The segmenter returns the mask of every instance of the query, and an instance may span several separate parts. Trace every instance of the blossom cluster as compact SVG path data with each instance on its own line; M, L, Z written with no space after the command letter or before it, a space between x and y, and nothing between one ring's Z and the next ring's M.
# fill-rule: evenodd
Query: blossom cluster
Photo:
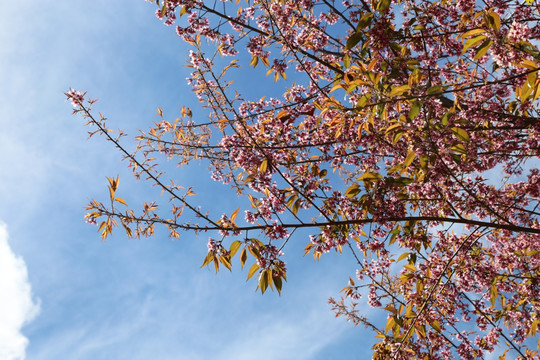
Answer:
M209 118L188 123L160 121L144 138L140 148L148 157L156 151L179 160L179 165L200 158L208 160L213 179L228 184L249 201L243 221L224 214L214 220L193 206L196 218L208 221L205 225L166 223L199 231L216 230L224 239L208 241L209 254L220 254L219 261L228 267L241 241L235 239L227 249L223 245L233 237L245 234L242 266L249 254L257 259L250 276L259 271L259 288L280 284L287 271L278 241L285 245L296 229L311 229L306 250L317 258L330 251L351 251L359 270L344 291L348 303L333 301L337 313L364 325L369 321L357 313L361 301L387 312L386 323L369 322L381 341L374 347L374 359L398 358L479 359L506 343L514 355L525 357L526 339L536 336L540 317L536 301L540 295L536 278L540 275L540 227L539 223L540 175L536 165L540 152L538 49L540 34L538 7L512 1L489 0L481 4L472 0L442 1L352 1L332 2L313 0L251 1L241 6L225 0L219 6L192 0L166 1L155 14L168 25L175 24L178 36L194 46L187 56L192 72L187 82L209 112ZM256 77L246 76L246 88L235 84L242 79L227 72L241 66L275 76L272 89ZM81 105L85 95L71 89L67 96L75 106ZM247 234L258 230L267 243L250 240ZM253 89L264 89L268 96L250 96ZM189 209L186 197L171 197ZM367 296L361 299L361 288L369 287Z

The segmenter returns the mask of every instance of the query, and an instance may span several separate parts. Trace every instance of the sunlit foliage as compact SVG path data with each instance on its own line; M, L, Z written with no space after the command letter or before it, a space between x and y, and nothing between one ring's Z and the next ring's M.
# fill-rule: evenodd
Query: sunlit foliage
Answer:
M311 233L310 238L295 238L306 243L305 252L319 258L331 250L353 252L358 268L343 289L343 298L330 300L336 314L372 330L377 340L372 352L375 359L481 359L495 350L512 358L536 358L540 308L539 139L540 53L537 46L540 36L540 8L537 2L493 0L371 0L259 0L211 2L192 0L157 1L157 17L174 26L181 40L190 44L189 65L192 70L188 83L210 116L196 119L185 106L175 121L158 109L159 119L152 128L138 135L138 153L130 154L107 128L104 117L95 117L82 93L68 92L77 113L84 115L93 131L107 137L123 153L134 173L160 187L167 198L146 203L138 213L117 196L119 179L109 179L110 198L107 204L93 200L88 206L87 220L97 225L103 240L119 225L129 237L153 236L155 226L162 225L176 238L183 230L211 234L203 266L232 268L235 256L263 293L271 287L281 293L287 270L281 253L298 228ZM183 165L201 159L208 162L213 180L229 184L239 195L239 209L223 214L199 207L193 191L176 184L159 166L167 157ZM269 76L272 96L253 98L242 92L242 82L258 71ZM364 296L371 307L382 309L388 315L381 324L362 313Z

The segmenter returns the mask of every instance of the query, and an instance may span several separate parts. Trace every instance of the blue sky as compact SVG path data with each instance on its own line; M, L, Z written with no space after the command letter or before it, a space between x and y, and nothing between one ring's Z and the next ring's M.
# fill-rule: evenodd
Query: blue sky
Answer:
M129 240L119 232L105 243L101 242L94 227L83 222L84 207L91 198L106 199L106 176L120 175L122 197L134 200L153 200L155 193L148 185L132 179L116 151L101 138L88 140L82 119L71 115L72 108L62 93L71 87L88 92L90 97L100 99L95 107L109 118L109 125L132 134L151 125L158 106L173 119L178 116L180 105L195 101L186 84L187 69L183 67L188 52L172 29L165 27L154 17L155 5L141 0L101 1L68 1L0 1L0 4L0 181L0 359L13 359L362 359L368 357L372 337L340 319L335 319L327 302L328 297L336 296L354 270L353 260L346 255L340 257L330 254L316 264L311 257L303 258L301 250L307 241L300 233L286 251L289 262L288 281L281 296L276 293L256 294L254 282L245 282L246 271L222 272L216 276L212 270L199 268L206 251L207 237L185 234L181 240L171 241L163 232L151 239ZM231 208L235 198L210 179L203 166L175 170L179 183L196 184L202 202L213 201L216 207Z

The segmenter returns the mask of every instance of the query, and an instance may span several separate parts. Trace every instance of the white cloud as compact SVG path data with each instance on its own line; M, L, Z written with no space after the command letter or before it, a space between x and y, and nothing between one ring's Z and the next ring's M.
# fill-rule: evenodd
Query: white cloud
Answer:
M34 319L39 312L39 303L34 303L32 297L31 286L28 280L27 268L24 260L13 253L8 243L8 232L5 224L0 223L0 358L6 360L21 360L25 358L25 350L29 340L21 333L22 326Z
M320 309L315 309L308 317L302 319L277 316L268 316L257 320L253 319L245 332L244 332L221 351L217 357L221 359L233 359L240 360L257 359L262 360L311 359L321 350L336 340L345 330L344 324L336 320L331 316L321 316Z

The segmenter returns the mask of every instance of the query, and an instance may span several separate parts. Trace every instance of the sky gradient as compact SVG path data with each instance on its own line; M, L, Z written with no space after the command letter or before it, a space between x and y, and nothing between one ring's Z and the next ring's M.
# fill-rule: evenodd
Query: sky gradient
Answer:
M120 128L132 135L156 122L156 107L162 108L166 117L177 118L180 104L198 107L185 82L189 70L183 67L188 52L173 30L165 26L154 17L155 5L141 0L95 1L31 1L0 1L0 152L0 310L0 358L5 359L260 359L362 359L370 356L371 337L341 319L334 318L326 299L338 294L355 268L351 257L331 254L314 263L312 257L301 257L306 240L300 233L294 237L295 242L286 249L288 280L280 297L275 291L263 295L255 292L255 281L245 282L246 274L235 262L232 273L199 268L206 251L207 237L184 234L180 240L172 241L162 231L151 239L129 240L119 231L106 242L101 242L95 228L83 221L84 207L91 198L106 199L106 176L121 176L120 195L128 201L152 201L157 195L148 183L133 181L117 150L96 136L89 141L83 119L71 115L72 107L62 94L70 88L89 92L88 97L100 99L94 108L108 117L111 128ZM200 202L229 208L235 197L227 188L212 182L205 166L173 169L178 184L196 184Z

